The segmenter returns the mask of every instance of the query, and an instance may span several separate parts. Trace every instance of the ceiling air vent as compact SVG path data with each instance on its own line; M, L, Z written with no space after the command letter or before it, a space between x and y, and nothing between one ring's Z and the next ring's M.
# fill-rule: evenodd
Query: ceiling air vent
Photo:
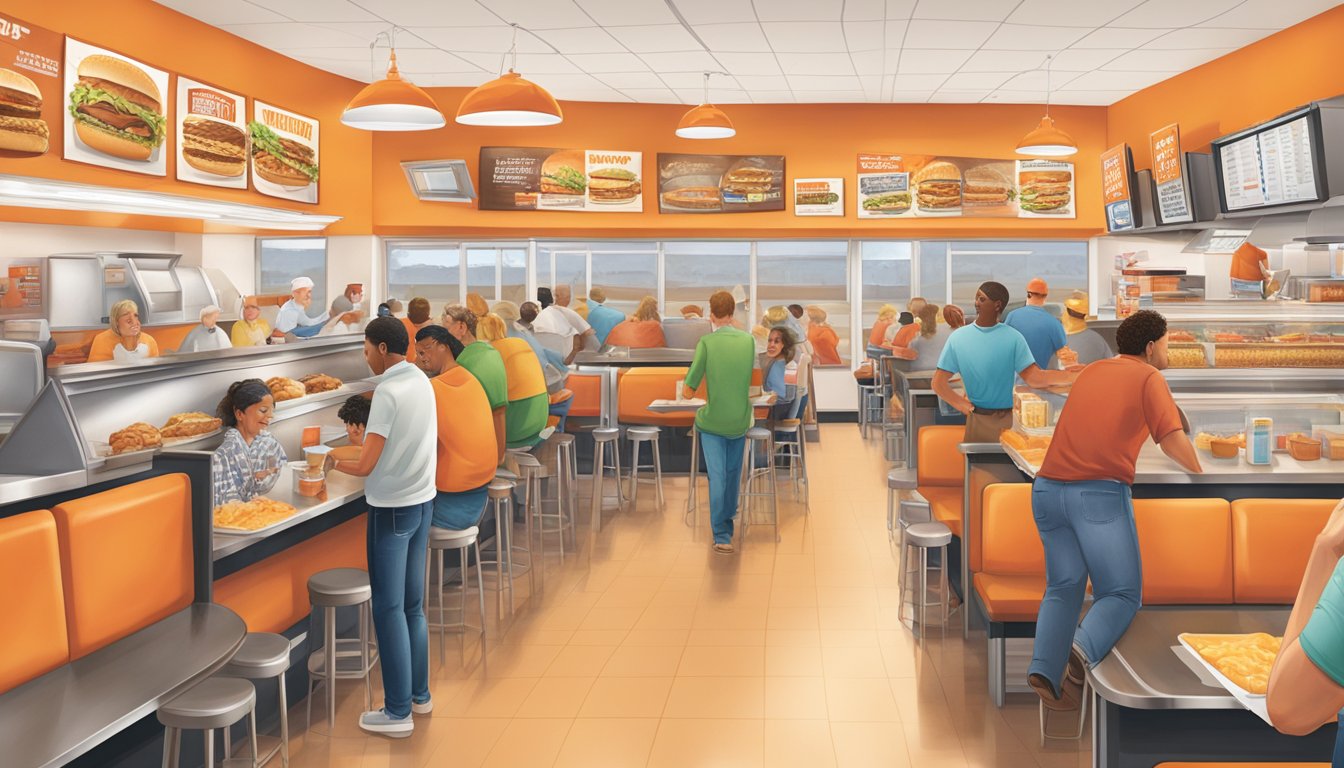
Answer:
M401 164L406 174L409 183L418 199L428 201L468 203L475 199L476 195L465 160L407 161Z

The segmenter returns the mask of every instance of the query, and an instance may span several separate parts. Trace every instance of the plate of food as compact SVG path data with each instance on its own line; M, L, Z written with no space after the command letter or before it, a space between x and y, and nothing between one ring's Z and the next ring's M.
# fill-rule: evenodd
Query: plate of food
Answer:
M308 393L305 384L297 380L285 377L273 377L266 380L266 385L270 390L277 405L283 402L304 397Z
M304 394L310 395L333 391L343 387L343 381L335 377L320 373L306 375L297 380L304 388ZM281 399L277 394L277 402ZM293 381L288 378L284 381ZM276 389L272 388L274 395ZM268 388L271 382L268 381Z
M147 461L163 447L163 439L157 427L145 422L137 422L111 434L106 442L93 440L89 442L95 456L102 460L98 465L109 469Z
M163 446L178 445L204 439L219 434L222 430L222 420L202 412L186 412L173 415L159 430Z
M1283 639L1266 633L1232 634L1203 634L1181 633L1177 640L1235 697L1262 698L1266 695L1270 673Z
M218 532L234 534L253 534L263 532L282 524L294 516L298 510L291 505L263 497L257 497L247 502L236 501L226 503L216 508L213 513L213 529Z

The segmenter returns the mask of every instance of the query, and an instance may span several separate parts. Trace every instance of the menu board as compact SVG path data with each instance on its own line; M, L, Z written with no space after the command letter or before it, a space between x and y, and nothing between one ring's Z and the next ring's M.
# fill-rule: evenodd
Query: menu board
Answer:
M858 158L858 182L857 209L859 218L949 217L988 218L1046 217L1073 218L1073 164L1065 162L899 154L860 154Z
M794 211L796 216L844 216L843 178L808 178L810 179L794 179Z
M616 150L510 147L482 147L480 154L480 188L479 209L484 210L527 210L629 212L637 213L643 211L642 153Z
M248 125L250 135L252 183L257 192L273 197L312 204L318 203L319 171L319 121L259 101L255 101L253 119Z
M3 118L0 122L0 158L20 158L41 156L49 151L52 130L61 125L63 103L61 73L62 47L63 38L57 33L6 15L0 15L0 92L5 96Z
M1101 155L1103 199L1108 231L1114 232L1134 229L1138 224L1132 200L1131 182L1132 176L1132 160L1128 146L1123 143L1107 150Z
M759 156L664 154L657 155L659 206L660 213L677 214L707 214L780 211L785 209L785 158L781 156Z
M64 159L155 176L167 176L167 108L164 96L169 93L169 74L122 55L66 37L64 77L67 109L64 118Z
M41 309L43 296L41 273L41 267L37 265L8 266L8 276L0 287L0 310L22 310L35 311Z
M1233 211L1320 200L1325 194L1317 165L1317 140L1310 110L1225 139L1216 140L1213 145L1220 177L1220 192L1223 211Z
M177 153L176 175L179 180L213 186L243 189L247 188L247 144L246 103L243 97L179 76L177 80Z
M1150 146L1152 162L1152 174L1156 189L1155 204L1158 219L1161 224L1183 223L1193 221L1192 209L1180 143L1178 124L1171 124L1150 135Z

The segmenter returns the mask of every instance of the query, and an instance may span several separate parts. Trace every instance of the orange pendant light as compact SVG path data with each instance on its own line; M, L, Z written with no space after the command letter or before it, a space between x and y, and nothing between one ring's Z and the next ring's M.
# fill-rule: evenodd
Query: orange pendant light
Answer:
M386 78L371 83L359 92L342 113L341 123L354 128L372 131L409 131L437 129L446 125L446 119L433 100L424 90L402 78L397 67L393 33L380 33L379 37L387 36L391 51ZM371 57L377 41L370 45Z
M723 110L709 103L708 92L708 84L711 73L707 71L704 75L704 101L698 106L693 108L684 114L679 123L675 132L678 137L690 139L715 139L735 137L736 131L731 121Z
M1071 136L1058 128L1049 114L1050 92L1050 63L1053 57L1047 56L1046 68L1047 80L1046 103L1046 113L1036 128L1030 132L1017 144L1016 153L1022 155L1044 157L1066 157L1077 153L1077 145Z
M515 72L518 24L512 24L514 37L509 53L514 63L505 74L470 91L460 105L455 119L457 123L465 125L511 127L556 125L563 121L563 113L556 99L541 86L523 78Z

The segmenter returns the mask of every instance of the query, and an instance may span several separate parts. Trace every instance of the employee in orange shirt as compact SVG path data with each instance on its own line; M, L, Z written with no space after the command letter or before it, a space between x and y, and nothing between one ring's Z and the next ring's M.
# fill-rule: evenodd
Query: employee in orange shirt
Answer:
M1234 289L1262 291L1264 282L1269 279L1268 258L1267 252L1247 241L1242 243L1234 253L1230 267L1230 278Z
M407 316L400 320L406 328L408 338L413 340L406 357L408 363L415 364L417 351L415 342L419 330L431 324L431 308L428 300L421 297L412 298L407 307Z
M483 387L470 372L455 361L465 347L442 326L431 325L420 329L415 338L420 361L439 368L440 373L431 379L435 400L437 439L436 497L433 504L433 526L461 531L477 524L484 512L488 489L497 468L493 419L489 401Z
M1077 378L1055 428L1053 439L1032 488L1033 513L1045 551L1047 585L1037 619L1033 657L1027 680L1050 710L1078 709L1086 670L1102 660L1124 633L1141 604L1142 572L1131 497L1137 455L1149 436L1167 455L1192 474L1203 471L1183 425L1183 418L1160 371L1167 367L1167 323L1160 314L1144 309L1127 318L1115 333L1120 356L1088 365ZM1078 621L1089 577L1093 588L1094 603L1080 625Z
M94 337L87 362L112 361L126 363L160 356L156 339L141 330L140 316L137 304L131 300L123 300L115 303L109 310L109 328Z

